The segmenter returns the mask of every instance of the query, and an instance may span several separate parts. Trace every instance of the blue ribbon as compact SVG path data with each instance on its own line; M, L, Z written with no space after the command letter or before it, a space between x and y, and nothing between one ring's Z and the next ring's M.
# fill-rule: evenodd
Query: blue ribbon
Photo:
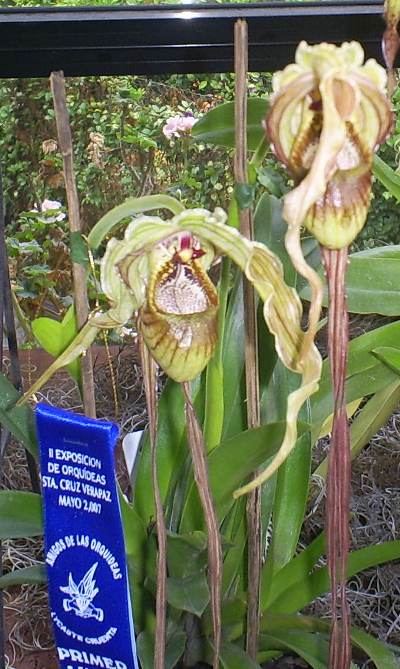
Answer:
M51 613L59 660L61 669L88 669L92 667L107 669L138 669L131 606L130 602L122 525L114 472L114 452L118 431L117 424L89 418L39 403L36 409L36 416L41 458L41 475L44 505L46 562Z

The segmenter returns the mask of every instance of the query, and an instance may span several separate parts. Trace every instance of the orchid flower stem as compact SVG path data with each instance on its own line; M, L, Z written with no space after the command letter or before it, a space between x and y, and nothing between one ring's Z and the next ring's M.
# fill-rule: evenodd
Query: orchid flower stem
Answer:
M141 336L139 342L140 353L146 399L148 409L153 488L156 510L156 519L158 546L157 565L156 619L154 658L154 669L165 669L166 620L166 582L167 576L166 555L167 545L166 530L162 502L158 483L157 462L157 404L156 381L156 366Z
M189 382L183 382L182 387L185 400L188 440L192 458L194 475L204 514L208 537L208 575L214 646L213 661L213 669L218 669L221 643L221 598L222 576L222 550L218 519L216 513L209 482L204 439L197 418L192 402Z
M330 250L322 247L322 253L327 279L329 295L328 336L328 347L332 378L334 409L327 487L327 502L326 507L328 547L328 567L331 581L332 603L332 626L329 669L349 669L351 661L351 649L349 629L349 612L346 594L347 559L349 550L349 512L351 461L349 438L349 430L346 411L345 386L348 340L348 319L345 290L345 278L348 261L348 247L338 250ZM339 614L342 621L339 625Z

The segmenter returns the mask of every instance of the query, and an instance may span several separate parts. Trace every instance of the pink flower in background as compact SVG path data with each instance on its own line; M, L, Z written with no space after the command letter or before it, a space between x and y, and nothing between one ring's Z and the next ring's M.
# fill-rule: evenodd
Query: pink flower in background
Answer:
M179 137L183 134L189 134L192 128L197 121L191 112L188 112L184 115L179 115L172 117L168 118L166 123L163 128L163 133L167 139L171 139L174 137Z

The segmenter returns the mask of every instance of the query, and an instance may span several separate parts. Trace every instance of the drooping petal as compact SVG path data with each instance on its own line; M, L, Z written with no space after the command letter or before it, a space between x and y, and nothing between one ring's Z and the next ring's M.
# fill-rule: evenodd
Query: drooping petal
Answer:
M317 390L321 369L321 357L316 347L312 344L304 348L305 333L301 330L302 306L296 291L285 283L282 265L279 259L263 245L246 239L236 230L227 226L222 222L219 209L202 222L192 216L190 210L180 215L180 224L196 236L206 240L222 253L230 257L242 270L254 286L264 303L264 317L270 330L275 336L275 347L280 358L287 368L301 374L301 386L289 395L287 408L286 429L283 442L277 454L266 470L250 483L236 492L235 497L247 493L269 478L279 467L294 447L297 437L297 421L299 410L306 400Z

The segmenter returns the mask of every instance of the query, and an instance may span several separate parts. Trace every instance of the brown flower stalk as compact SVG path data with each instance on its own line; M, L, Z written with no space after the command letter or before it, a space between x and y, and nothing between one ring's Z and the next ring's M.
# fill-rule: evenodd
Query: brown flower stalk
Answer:
M166 621L166 590L167 568L166 560L167 542L166 531L163 508L158 482L157 463L157 404L156 381L156 365L143 341L143 337L139 336L139 346L145 393L148 410L153 490L155 500L157 537L158 542L157 565L156 617L154 660L154 669L165 669Z
M209 482L205 446L203 436L191 399L190 386L188 382L183 382L182 387L185 399L185 407L188 439L193 465L194 475L206 523L208 538L208 580L209 584L214 646L213 659L213 669L218 669L221 643L221 596L222 574L222 551L218 520L215 509Z
M322 252L329 292L328 333L328 348L332 379L334 411L327 486L326 520L327 526L328 562L332 595L332 631L330 649L330 667L341 668L349 667L351 660L351 648L349 632L349 609L346 594L347 558L349 550L349 533L348 522L349 516L351 461L349 431L346 409L345 385L348 339L348 317L345 290L345 279L348 260L348 249L332 250L322 247ZM341 627L339 621L341 617Z

